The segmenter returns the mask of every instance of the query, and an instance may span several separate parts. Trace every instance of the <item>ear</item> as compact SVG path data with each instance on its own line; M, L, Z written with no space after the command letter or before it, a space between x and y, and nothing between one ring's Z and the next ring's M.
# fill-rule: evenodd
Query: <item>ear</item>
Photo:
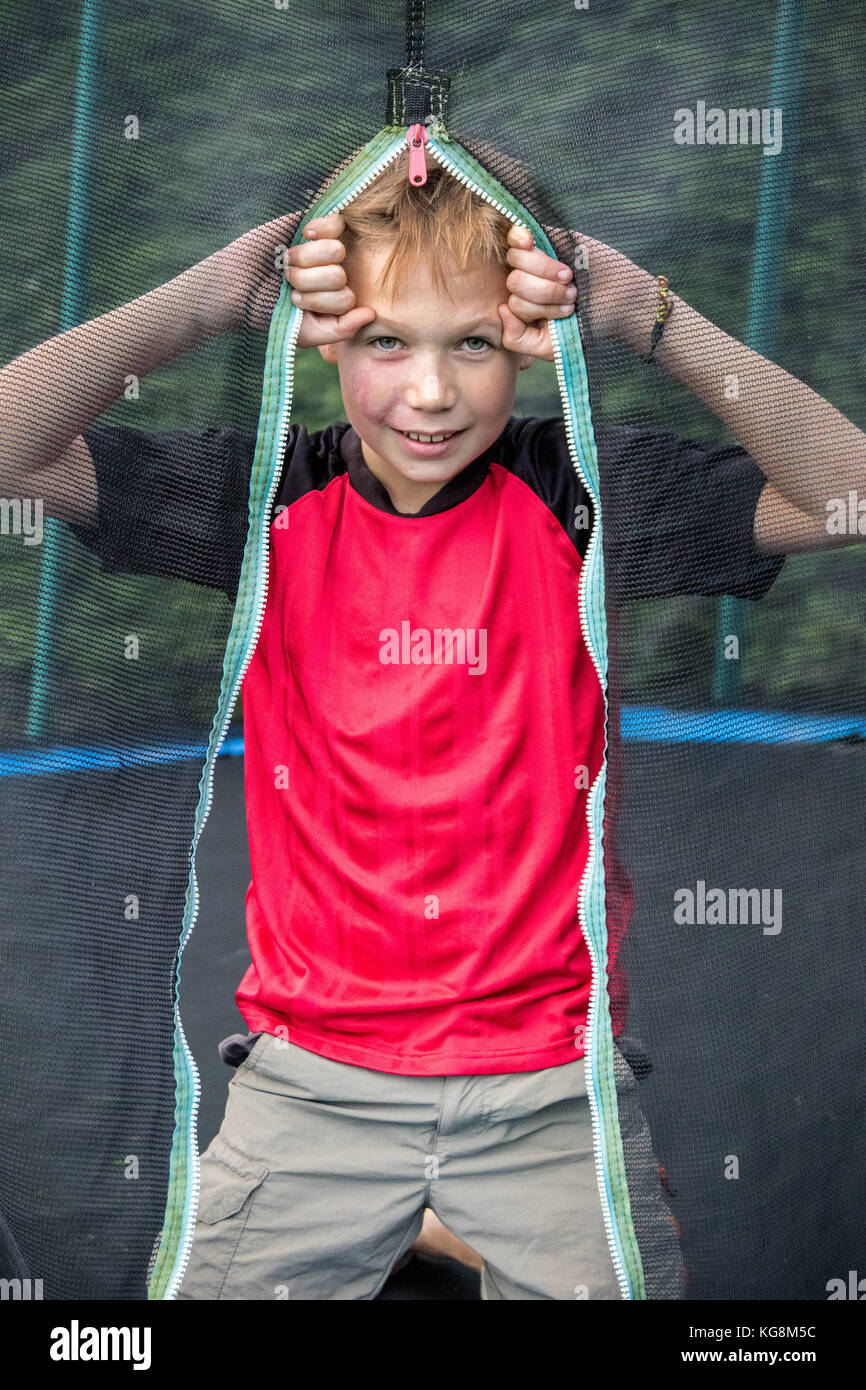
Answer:
M530 354L521 354L519 366L520 371L524 370L531 366L536 359Z
M336 345L332 343L327 343L318 345L318 350L325 361L332 365L337 365Z

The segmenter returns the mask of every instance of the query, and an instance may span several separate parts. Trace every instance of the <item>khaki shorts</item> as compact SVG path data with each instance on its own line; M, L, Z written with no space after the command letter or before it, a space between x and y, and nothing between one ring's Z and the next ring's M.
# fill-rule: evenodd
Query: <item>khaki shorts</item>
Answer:
M334 1061L264 1033L232 1076L222 1128L202 1156L200 1202L189 1263L178 1298L201 1300L372 1300L379 1294L397 1260L420 1235L425 1206L431 1208L448 1229L482 1255L481 1299L621 1299L605 1232L595 1166L583 1058L557 1067L519 1073L457 1076L401 1076ZM658 1205L663 1239L676 1241L655 1171L647 1197ZM634 1091L637 1087L625 1062L618 1058Z

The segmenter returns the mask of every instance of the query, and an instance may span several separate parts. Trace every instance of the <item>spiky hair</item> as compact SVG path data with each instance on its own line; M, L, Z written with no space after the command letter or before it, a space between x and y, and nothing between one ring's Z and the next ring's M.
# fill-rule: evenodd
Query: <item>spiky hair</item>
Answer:
M427 182L417 187L408 181L408 147L342 211L346 226L343 239L348 255L362 242L391 250L382 275L382 287L392 291L403 284L412 266L421 258L429 264L434 285L448 294L448 268L466 269L477 259L506 267L507 237L511 223L503 214L451 175L432 156L426 155Z

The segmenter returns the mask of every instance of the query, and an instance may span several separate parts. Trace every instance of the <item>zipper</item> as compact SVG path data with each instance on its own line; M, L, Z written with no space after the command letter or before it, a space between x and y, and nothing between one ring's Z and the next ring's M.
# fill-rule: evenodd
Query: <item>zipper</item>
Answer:
M425 184L427 180L427 171L424 153L424 147L428 140L428 133L425 126L421 124L414 124L408 128L406 139L409 146L409 182L417 187Z
M227 734L239 690L257 644L266 609L269 578L268 548L269 532L268 522L280 479L279 461L284 457L293 396L295 352L303 311L292 304L284 281L270 327L263 396L252 478L267 447L268 382L278 359L281 365L278 421L274 446L271 451L266 494L260 518L256 563L253 571L254 609L245 640L242 634L247 622L244 597L248 557L245 553L224 665L223 684L224 688L230 655L239 636L244 648L226 699L223 689L212 729L200 786L200 798L190 855L190 875L184 924L181 932L175 981L175 1075L177 1088L175 1141L171 1153L167 1214L148 1283L148 1298L175 1299L182 1283L192 1246L200 1185L200 1162L197 1145L197 1120L202 1082L184 1034L179 1008L180 957L198 918L199 898L195 864L196 848L211 809L216 756ZM336 211L361 192L402 151L404 140L391 137L374 157L371 169L328 211ZM171 1199L179 1187L184 1190L178 1251L172 1259L177 1221ZM297 225L296 240L312 217L323 215L315 208ZM382 142L380 136L369 144L359 158Z
M185 1273L192 1244L200 1185L200 1165L195 1132L202 1083L183 1031L179 1008L180 957L197 919L199 898L195 866L195 851L212 804L215 759L226 736L240 687L256 646L266 611L269 577L269 518L279 483L288 434L294 383L294 360L303 311L291 302L289 288L284 281L270 325L251 491L267 457L266 485L255 550L251 545L255 502L250 498L251 521L223 668L223 683L200 784L200 798L190 856L190 875L184 924L180 937L175 984L175 1071L177 1086L175 1139L172 1150L166 1217L148 1287L148 1298L175 1299ZM295 230L294 245L311 219L339 211L361 193L410 144L409 176L416 185L426 182L426 149L450 174L516 224L529 226L536 244L553 253L543 229L501 188L513 207L483 187L478 178L502 187L434 122L435 139L423 125L384 128L332 182ZM580 625L603 692L607 714L605 632L594 632L585 600L589 577L601 566L599 493L583 467L577 443L570 373L585 381L582 357L570 350L560 321L549 320L551 339L564 413L565 431L572 463L594 504L596 521L582 568L579 590ZM593 969L588 1016L589 1096L596 1170L609 1249L624 1298L635 1297L623 1256L608 1177L606 1109L599 1096L594 1040L604 1041L599 1024L601 969L597 944L590 932L584 932ZM601 839L593 814L600 825L607 757L606 741L601 772L588 796L587 811L590 851L579 891L579 911L586 922L599 905L587 908L591 893L601 891L601 918L603 922L603 875L599 884ZM643 1296L643 1279L632 1228L632 1269ZM184 1189L179 1238L173 1197L178 1188ZM440 139L451 144L470 173L443 150ZM620 1204L628 1207L628 1194L622 1165ZM278 406L276 428L271 431L269 414L275 398Z
M612 1038L602 1039L599 1017L601 967L597 942L589 930L583 932L591 958L592 980L587 1020L589 1073L587 1091L590 1104L595 1164L606 1234L612 1260L624 1299L635 1298L634 1282L644 1297L644 1282L633 1227L631 1232L633 1281L626 1268L609 1181L607 1155L607 1119L603 1117L597 1078L597 1042L608 1042L609 1061L608 1074L612 1076ZM561 320L549 320L551 341L563 408L566 437L573 466L593 501L595 524L581 571L579 590L579 615L585 643L596 670L605 703L605 731L607 727L606 670L607 663L604 625L599 632L591 630L586 595L590 577L603 578L600 542L601 512L597 487L585 471L577 447L570 372L584 379L583 395L589 408L582 357L572 361ZM607 732L601 770L588 796L587 815L590 849L579 891L579 910L582 922L588 923L599 910L598 902L588 907L591 892L601 896L601 918L604 922L604 895L599 828L603 807L607 757ZM545 233L530 217L518 215L502 201L495 198L441 149L436 139L428 139L425 147L449 173L515 223L530 225L534 241L545 243L543 249L553 252ZM617 1166L622 1172L620 1202L630 1208L623 1162ZM484 179L492 177L477 166ZM460 150L467 162L472 158Z
M180 957L198 918L199 898L195 861L197 845L211 809L216 757L226 736L240 688L256 646L266 610L269 575L268 555L269 533L268 521L280 480L280 470L274 464L284 456L293 394L294 359L302 312L292 304L280 359L282 371L276 451L272 454L258 537L257 562L253 571L253 624L243 639L247 603L243 565L224 665L223 690L212 729L200 790L204 797L204 805L200 799L190 856L189 909L181 934L175 985L176 1071L179 1039L182 1064L176 1110L186 1109L186 1131L181 1144L173 1146L168 1208L171 1204L171 1195L178 1185L185 1187L179 1249L170 1273L164 1269L165 1227L151 1278L157 1288L165 1282L164 1299L176 1298L186 1269L193 1238L200 1183L200 1165L197 1144L197 1119L201 1088L200 1076L186 1040L179 1009ZM265 388L253 476L262 450L261 429L270 396ZM274 374L276 355L270 350L278 337L270 341L264 377ZM232 675L229 657L241 636L242 656ZM192 1093L188 1108L182 1105L186 1088L191 1081ZM225 694L227 673L231 676L227 699ZM180 1174L187 1165L186 1183ZM285 303L285 283L280 290Z

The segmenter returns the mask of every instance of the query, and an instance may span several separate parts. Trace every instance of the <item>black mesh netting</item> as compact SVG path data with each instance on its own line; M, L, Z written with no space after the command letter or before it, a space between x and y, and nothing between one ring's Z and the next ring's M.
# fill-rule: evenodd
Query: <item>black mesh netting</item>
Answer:
M380 133L424 121L461 160L470 156L543 228L579 283L580 341L562 338L562 364L524 373L514 414L577 420L582 462L596 432L604 555L577 614L606 671L606 796L586 812L597 833L596 898L583 902L609 969L598 972L595 1101L600 1189L624 1297L820 1299L863 1260L864 1122L862 797L866 731L864 596L866 353L862 328L866 233L866 34L857 0L529 3L260 3L256 0L6 4L2 15L2 537L2 874L0 1278L42 1280L45 1298L147 1298L176 1293L195 1210L195 1078L175 1006L182 937L198 919L193 856L211 801L213 768L265 605L263 521L287 380L280 373L273 238L263 237L236 305L219 320L220 249L279 217L288 242L332 175ZM671 284L676 299L653 363L647 364L655 300L649 296L642 330L603 331L600 244ZM316 431L344 417L335 375L314 353L298 353L291 418ZM772 482L758 506L768 543L756 550L742 527L758 500L737 482L747 454ZM686 539L697 488L714 527ZM723 451L716 470L696 485L702 460ZM666 557L674 543L689 561L674 574ZM671 1219L659 1225L659 1189Z

